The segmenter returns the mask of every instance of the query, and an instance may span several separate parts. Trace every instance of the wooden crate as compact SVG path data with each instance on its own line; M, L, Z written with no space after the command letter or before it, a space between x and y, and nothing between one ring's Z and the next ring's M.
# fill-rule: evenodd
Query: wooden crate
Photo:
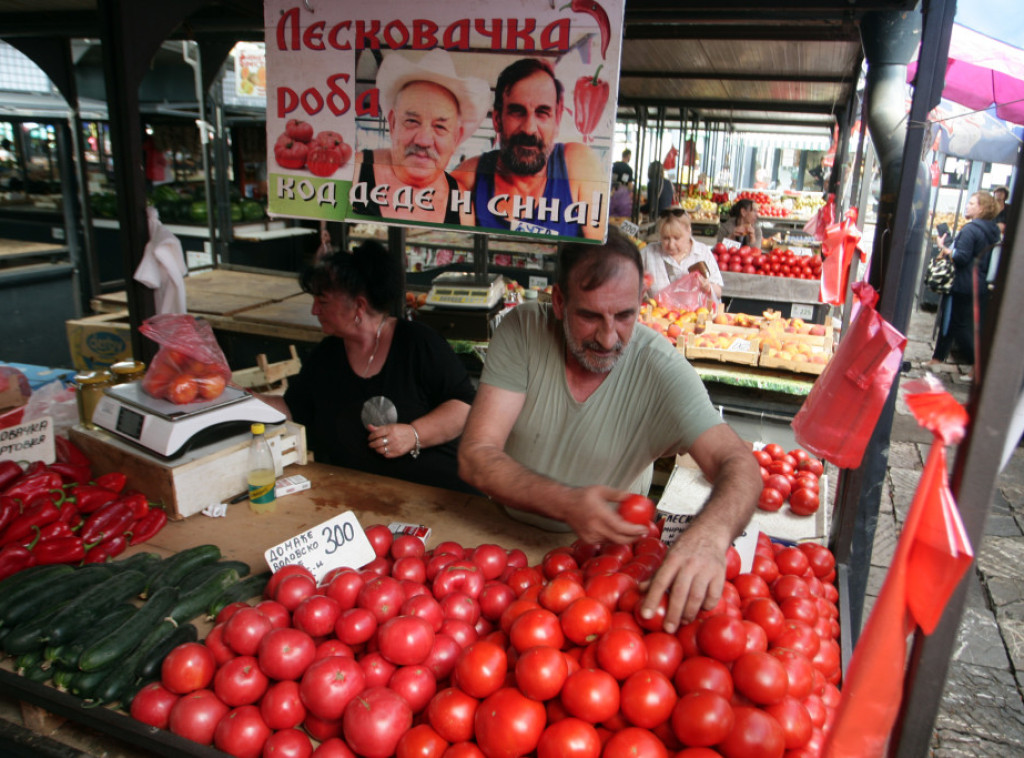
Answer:
M808 361L799 361L769 357L767 347L762 347L759 363L761 367L767 368L780 369L792 372L819 375L824 371L827 363L816 363ZM815 354L823 354L831 358L831 350L815 349Z
M677 349L683 352L686 358L691 361L700 360L709 360L746 365L757 365L760 347L758 338L745 335L736 335L729 348L716 348L699 346L695 343L701 335L687 335L685 340L677 341Z
M301 363L294 344L289 345L291 358L286 360L273 363L268 362L267 355L262 353L257 355L257 366L239 370L232 372L232 383L240 387L270 394L283 395L288 386L287 377L297 375L301 369Z
M220 441L197 447L172 460L150 454L104 430L90 430L76 425L70 432L70 438L91 458L96 475L118 470L128 475L127 486L142 492L152 501L162 503L172 519L182 519L202 511L208 506L224 501L245 491L251 433L244 432ZM278 468L278 476L284 467L294 463L305 464L307 457L304 426L289 421L275 427L268 427L266 435Z

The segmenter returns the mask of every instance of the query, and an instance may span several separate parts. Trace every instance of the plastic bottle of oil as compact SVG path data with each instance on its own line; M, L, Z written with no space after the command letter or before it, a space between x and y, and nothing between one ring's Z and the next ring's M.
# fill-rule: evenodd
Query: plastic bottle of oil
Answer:
M264 436L265 428L263 423L254 423L251 427L253 438L249 450L247 479L249 495L250 508L253 512L262 513L273 512L276 506L275 475L275 469L272 453Z

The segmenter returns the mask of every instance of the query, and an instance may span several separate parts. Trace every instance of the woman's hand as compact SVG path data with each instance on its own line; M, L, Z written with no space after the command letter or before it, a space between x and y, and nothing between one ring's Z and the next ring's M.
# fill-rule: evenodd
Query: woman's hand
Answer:
M700 289L705 293L710 295L712 292L712 285L710 279L698 273L698 281Z
M369 425L368 446L376 452L386 458L396 458L405 455L414 450L416 443L416 432L411 424L388 424L379 426Z

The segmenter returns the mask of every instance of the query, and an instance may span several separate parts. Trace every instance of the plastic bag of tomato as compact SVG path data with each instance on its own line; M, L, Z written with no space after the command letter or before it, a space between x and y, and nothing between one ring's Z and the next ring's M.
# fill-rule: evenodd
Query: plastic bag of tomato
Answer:
M287 566L273 576L260 603L227 605L204 642L179 645L164 660L161 680L143 687L130 706L136 719L239 756L282 755L373 758L426 756L619 758L626 756L818 756L838 703L840 672L834 560L827 548L816 544L787 546L759 537L752 572L741 574L739 554L729 549L724 590L718 604L672 634L662 630L661 620L639 617L640 584L652 575L668 548L654 535L627 545L571 545L550 551L539 565L529 566L523 552L485 544L471 549L446 541L427 551L416 536L394 536L379 524L366 530L378 557L361 570L337 569L318 584L302 566Z
M151 396L178 404L215 399L222 394L231 374L227 361L217 342L209 323L186 314L161 314L147 319L140 327L140 332L161 345L142 381L142 387Z

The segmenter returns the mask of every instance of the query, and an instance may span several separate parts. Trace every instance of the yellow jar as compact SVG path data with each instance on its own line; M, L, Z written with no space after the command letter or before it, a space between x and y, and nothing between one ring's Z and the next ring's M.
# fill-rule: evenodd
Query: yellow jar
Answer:
M93 413L99 400L102 396L106 387L114 385L114 378L110 371L100 369L95 371L78 373L74 378L75 383L80 423L85 427L91 429L99 428L92 421Z
M122 384L141 380L145 376L146 366L144 362L132 360L127 360L113 364L110 368L113 378L113 384Z

